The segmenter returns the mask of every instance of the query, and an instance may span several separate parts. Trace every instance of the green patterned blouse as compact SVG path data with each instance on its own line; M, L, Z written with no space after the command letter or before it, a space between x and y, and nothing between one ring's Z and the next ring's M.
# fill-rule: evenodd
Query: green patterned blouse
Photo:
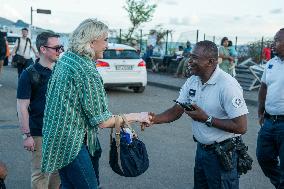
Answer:
M106 95L101 77L98 72L93 61L86 57L80 56L68 50L59 60L56 65L48 85L45 111L43 123L42 163L42 172L52 172L66 166L74 160L80 151L85 136L87 133L87 146L92 155L95 151L97 146L96 141L98 126L101 123L109 119L112 115L110 111L109 113Z

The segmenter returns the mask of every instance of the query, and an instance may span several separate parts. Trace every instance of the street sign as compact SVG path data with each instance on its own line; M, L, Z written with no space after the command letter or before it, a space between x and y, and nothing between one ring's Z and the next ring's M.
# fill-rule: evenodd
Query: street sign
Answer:
M39 9L35 10L38 12L36 13L47 14L51 14L51 10Z

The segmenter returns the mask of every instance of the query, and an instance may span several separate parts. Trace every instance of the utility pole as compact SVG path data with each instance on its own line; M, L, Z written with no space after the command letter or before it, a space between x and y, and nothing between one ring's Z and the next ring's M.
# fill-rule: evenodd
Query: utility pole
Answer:
M33 23L33 10L31 6L30 12L31 10L30 17L31 15L30 20L30 24L32 27Z
M31 22L30 20L31 27L33 24L33 11L35 11L40 14L51 14L51 10L43 9L39 9L33 10L32 6L30 10L31 14L30 12L31 18Z

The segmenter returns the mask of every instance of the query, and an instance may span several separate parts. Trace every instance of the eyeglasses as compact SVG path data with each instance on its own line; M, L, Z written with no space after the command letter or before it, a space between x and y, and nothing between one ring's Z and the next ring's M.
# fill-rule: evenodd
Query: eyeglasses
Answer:
M59 45L59 46L52 47L46 46L43 47L48 48L55 50L57 52L61 52L59 51L64 52L64 46L63 45Z

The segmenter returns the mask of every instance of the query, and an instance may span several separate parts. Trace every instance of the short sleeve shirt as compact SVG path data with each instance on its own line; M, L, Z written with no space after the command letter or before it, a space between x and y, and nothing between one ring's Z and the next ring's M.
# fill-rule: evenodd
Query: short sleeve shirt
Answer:
M31 57L30 53L31 49L31 43L28 41L26 40L29 38L20 38L20 44L18 48L17 54L24 56L25 59L30 59ZM19 44L19 38L16 42L16 44ZM25 47L26 45L26 49Z
M17 95L17 99L30 99L29 112L29 123L30 131L32 136L42 136L43 119L46 99L46 94L48 82L50 78L52 72L49 68L45 67L38 63L37 63L33 65L36 70L40 75L40 77L41 77L39 86L37 90L32 91L32 84L31 79L28 72L24 70L20 77L18 82Z
M198 76L191 76L182 87L177 101L184 103L188 103L189 102L194 103L206 112L206 114L214 117L220 119L231 119L247 114L248 110L243 97L243 92L241 87L237 81L232 77L217 67L211 77L207 82L203 84ZM211 144L215 142L220 142L238 135L224 131L220 129L206 126L204 123L192 120L192 129L194 137L202 144Z
M86 57L82 56L70 51L66 51L58 61L55 67L48 86L47 98L44 118L43 131L42 158L42 172L52 172L66 166L75 159L81 149L86 133L87 135L87 142L88 148L91 154L95 151L96 143L96 135L99 124L109 119L112 115L108 108L108 104L101 76L98 72L93 61Z
M265 103L265 108L266 112L272 115L284 115L284 76L283 72L284 68L284 61L279 58L277 56L272 59L266 63L266 65L261 81L267 85L267 91Z

